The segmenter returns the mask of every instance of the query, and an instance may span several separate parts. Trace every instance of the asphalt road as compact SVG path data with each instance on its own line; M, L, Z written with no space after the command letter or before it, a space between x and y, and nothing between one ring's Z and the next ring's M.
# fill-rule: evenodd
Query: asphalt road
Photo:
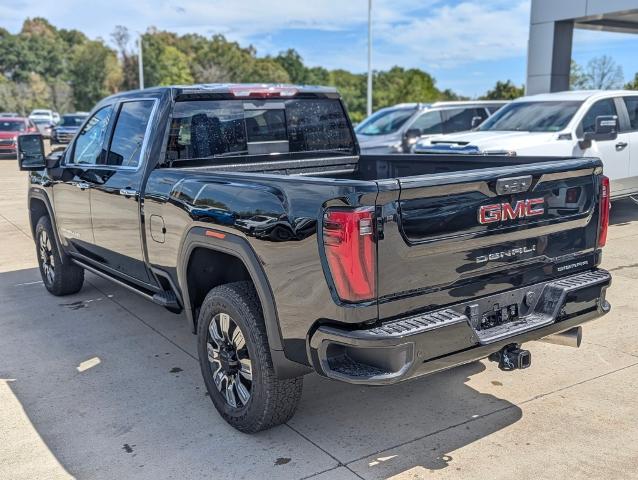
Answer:
M105 478L315 479L440 478L486 479L593 478L618 479L635 478L638 467L638 255L638 206L628 201L615 203L604 265L615 275L608 297L614 308L608 316L584 327L584 341L580 349L537 343L527 344L533 355L533 367L522 372L504 373L488 362L479 362L394 387L370 388L346 385L311 375L306 377L302 402L295 417L286 425L252 436L238 433L221 420L205 392L196 357L195 337L190 334L183 316L175 315L91 274L80 293L59 299L48 294L41 283L27 219L25 175L17 171L15 161L0 161L0 479Z

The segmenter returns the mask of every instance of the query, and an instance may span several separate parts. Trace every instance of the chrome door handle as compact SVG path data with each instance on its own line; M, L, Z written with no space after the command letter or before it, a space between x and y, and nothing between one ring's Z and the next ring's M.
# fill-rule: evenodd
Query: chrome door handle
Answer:
M82 190L85 190L89 188L89 184L85 182L79 182L74 185Z
M617 142L615 146L616 150L620 151L621 150L622 150L628 146L628 143L626 142Z
M124 196L128 198L129 197L133 197L137 195L137 191L131 189L125 188L123 188L119 190L119 194Z

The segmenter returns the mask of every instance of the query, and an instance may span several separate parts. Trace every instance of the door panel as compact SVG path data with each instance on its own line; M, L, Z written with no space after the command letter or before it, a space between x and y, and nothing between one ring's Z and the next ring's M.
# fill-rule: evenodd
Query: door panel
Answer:
M584 156L600 157L603 163L604 174L610 178L612 195L619 193L627 188L626 184L630 174L630 134L626 133L620 133L615 140L597 141L592 141L592 147L584 152Z
M90 201L90 184L83 180L83 169L65 168L62 173L62 179L53 184L53 200L58 233L63 242L73 250L82 253L86 252L94 242L91 220Z
M615 196L623 192L627 188L626 184L630 173L630 134L621 131L615 140L597 141L593 141L591 147L583 152L583 156L588 156L599 157L603 162L604 174L611 179L611 195ZM585 115L579 128L579 138L583 133L594 132L596 116L611 115L619 116L614 99L606 99L600 100L593 104Z
M123 274L145 283L152 282L146 266L142 237L142 222L139 190L142 186L143 174L142 167L147 126L155 104L154 100L124 101L120 106L108 152L103 164L98 167L98 176L102 182L93 185L91 196L91 206L93 229L96 245L107 266Z
M77 136L72 148L65 156L60 178L56 179L53 186L53 200L58 231L63 242L70 246L72 250L91 257L94 239L92 228L90 200L90 190L96 179L92 166L98 162L105 154L104 147L105 138L112 112L112 106L107 106L97 111L87 122Z
M627 188L634 192L638 192L638 95L633 96L627 96L623 98L624 103L627 110L629 123L629 130L627 133L629 140L629 152L630 156L629 177L627 183Z

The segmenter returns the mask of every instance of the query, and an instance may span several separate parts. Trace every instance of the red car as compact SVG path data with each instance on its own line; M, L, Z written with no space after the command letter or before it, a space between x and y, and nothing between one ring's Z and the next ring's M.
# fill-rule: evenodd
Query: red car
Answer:
M10 156L15 157L17 153L17 136L24 133L38 133L38 129L32 121L27 118L21 117L0 117L0 156Z

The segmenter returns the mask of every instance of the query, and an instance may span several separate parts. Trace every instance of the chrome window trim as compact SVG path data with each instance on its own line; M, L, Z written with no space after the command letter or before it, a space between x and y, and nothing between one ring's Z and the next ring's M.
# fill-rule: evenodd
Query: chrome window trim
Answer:
M117 107L117 114L118 120L120 111L124 103L144 101L152 101L153 105L144 134L144 138L140 152L140 159L137 166L121 166L95 163L87 164L82 164L66 163L66 158L63 166L67 167L76 168L110 170L115 170L138 171L146 162L147 149L150 135L149 136L150 129L157 112L159 103L159 99L155 98L141 97L136 97L132 98L127 98L114 103L104 105L94 113L108 107ZM109 139L109 152L117 124L117 118ZM75 140L74 138L72 153L73 154L75 150ZM88 116L86 122L96 114ZM78 132L84 127L84 122Z

